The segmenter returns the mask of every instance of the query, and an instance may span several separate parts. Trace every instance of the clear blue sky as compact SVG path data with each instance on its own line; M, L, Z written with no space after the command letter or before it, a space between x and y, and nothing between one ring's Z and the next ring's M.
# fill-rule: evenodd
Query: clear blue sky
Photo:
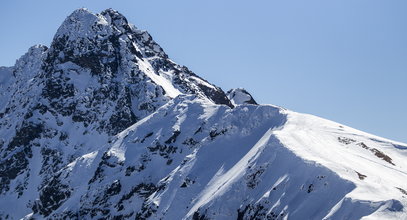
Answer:
M407 143L407 0L401 0L287 0L223 1L215 0L203 1L179 0L167 1L141 1L133 0L125 1L81 0L59 1L52 0L32 1L9 1L0 2L0 66L10 66L31 46L38 43L49 45L55 32L64 19L75 9L85 7L96 13L110 7L122 12L131 23L142 29L148 30L174 61L186 66L201 76L226 90L237 87L243 87L250 91L258 102L275 104L300 112L309 113L333 120L377 135Z

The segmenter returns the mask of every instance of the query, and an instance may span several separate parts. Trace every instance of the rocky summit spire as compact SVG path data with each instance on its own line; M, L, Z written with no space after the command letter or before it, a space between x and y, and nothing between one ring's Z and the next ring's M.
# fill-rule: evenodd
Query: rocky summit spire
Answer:
M112 9L108 9L99 14L94 14L86 9L78 9L65 19L55 36L42 66L46 77L43 95L49 102L70 102L63 105L55 105L56 111L66 114L77 114L79 105L96 107L90 112L104 112L109 115L115 111L108 110L104 102L109 99L113 102L120 96L126 101L121 102L124 106L127 123L113 126L113 133L121 130L152 112L172 98L180 94L194 94L208 99L217 104L223 104L233 107L230 101L222 90L199 77L185 67L176 64L170 60L163 50L146 31L139 30L133 25L129 24L123 15ZM74 116L75 120L90 122L96 120L96 114L92 118L82 116ZM90 98L84 100L76 100L77 93ZM92 100L105 100L99 105L91 104ZM81 76L81 81L73 80ZM111 126L104 122L102 126Z
M218 104L223 104L233 107L229 100L221 89L215 86L210 84L196 75L185 67L178 65L171 61L160 46L156 43L148 32L139 30L133 25L128 23L126 18L118 12L112 9L108 9L98 14L94 14L85 9L78 9L68 16L58 30L51 45L48 55L45 69L48 74L52 74L49 67L69 62L76 64L78 66L90 70L91 75L109 75L114 76L118 74L127 77L139 73L148 77L150 81L161 87L167 96L173 97L178 94L195 94L206 98Z

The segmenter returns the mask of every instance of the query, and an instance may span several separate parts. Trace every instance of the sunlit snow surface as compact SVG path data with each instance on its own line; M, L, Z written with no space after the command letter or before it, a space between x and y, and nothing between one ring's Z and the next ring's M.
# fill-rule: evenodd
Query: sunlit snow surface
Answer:
M151 183L158 187L152 192L145 192L148 196L144 202L141 194L136 194L121 202L125 208L119 211L111 208L112 215L122 215L134 213L147 206L154 210L150 219L188 219L199 213L211 219L236 219L240 211L247 217L255 214L265 216L278 216L282 219L356 219L363 217L371 219L402 219L407 216L404 208L407 204L405 196L399 189L406 189L406 165L404 149L405 145L376 137L314 116L296 113L272 106L239 105L234 110L224 106L218 106L192 96L181 96L162 107L154 113L118 135L112 144L79 158L61 171L67 177L64 181L79 189L54 213L83 208L93 205L82 200L87 197L91 202L95 196L103 195L104 189L115 182L121 182L121 195L109 197L106 204L113 207L127 194L140 184ZM370 150L361 147L358 143L363 143L371 149L376 149L391 158L391 163L379 158ZM103 167L103 172L95 182L85 186L79 182L89 182L95 170ZM157 148L157 143L167 147L172 146L177 148L174 152ZM173 135L176 130L181 132L172 144L165 144ZM136 171L126 175L127 167L135 167ZM101 158L103 154L110 155L106 161ZM212 131L218 131L219 135L211 137ZM191 139L195 140L197 144L186 144ZM361 179L358 173L366 177Z
M382 202L384 205L376 210L373 214L369 215L369 219L403 219L407 218L405 207L407 203L405 191L407 187L407 159L406 161L407 150L406 145L385 139L362 132L334 122L319 118L315 116L287 111L287 121L282 129L274 132L276 136L286 148L293 152L305 160L313 161L326 167L333 171L341 178L352 182L357 187L353 190L331 210L331 213L326 217L337 217L340 207L350 208L343 204L351 199L354 201L361 201Z

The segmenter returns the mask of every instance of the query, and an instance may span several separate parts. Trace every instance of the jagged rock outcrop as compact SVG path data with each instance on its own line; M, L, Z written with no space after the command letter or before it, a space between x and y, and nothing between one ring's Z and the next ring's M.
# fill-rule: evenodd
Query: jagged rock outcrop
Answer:
M242 88L238 88L236 89L232 89L230 90L226 93L228 97L231 101L233 105L248 104L258 105L258 104L253 98L249 92Z

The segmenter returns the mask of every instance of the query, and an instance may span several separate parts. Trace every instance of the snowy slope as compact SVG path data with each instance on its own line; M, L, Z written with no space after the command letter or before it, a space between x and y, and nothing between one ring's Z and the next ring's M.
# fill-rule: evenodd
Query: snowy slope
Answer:
M339 209L345 205L346 200L361 201L366 201L380 203L384 203L383 207L379 208L375 213L369 216L370 219L402 219L407 218L407 215L403 207L407 205L406 201L407 175L406 169L407 165L405 158L407 154L407 149L406 145L388 140L353 129L346 126L310 115L303 114L287 111L287 122L281 130L274 133L284 146L297 155L299 155L306 160L313 161L333 171L343 179L352 182L356 187L339 203L335 206L329 216L335 216Z
M234 89L226 93L195 74L185 67L174 63L146 31L139 30L127 21L123 15L109 8L97 15L85 9L78 9L69 15L58 30L50 47L35 45L11 67L0 67L0 91L3 95L0 99L0 219L249 219L407 219L407 145L380 138L315 116L297 113L275 106L258 104L245 89Z
M233 109L216 105L193 96L181 96L162 107L156 112L117 135L113 143L79 158L61 170L56 182L61 182L74 189L73 194L53 213L53 217L64 216L88 218L120 216L157 219L186 219L204 216L209 219L259 218L320 219L326 218L339 219L358 219L364 216L379 219L402 219L406 217L403 207L407 204L404 193L406 175L403 170L403 149L407 146L394 143L312 116L295 113L272 106L240 105ZM370 149L375 149L390 157L393 165L374 154ZM362 142L370 146L369 150L359 146ZM41 209L42 203L37 204Z

